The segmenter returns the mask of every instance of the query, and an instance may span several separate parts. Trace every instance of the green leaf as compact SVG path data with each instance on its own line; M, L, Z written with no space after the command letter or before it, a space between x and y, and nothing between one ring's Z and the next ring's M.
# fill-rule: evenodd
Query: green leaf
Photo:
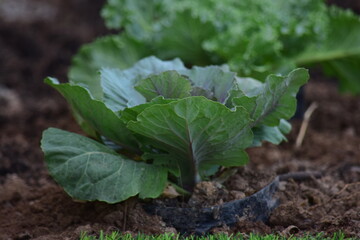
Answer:
M129 37L125 33L120 36L108 36L100 38L93 42L82 46L79 52L74 57L72 61L72 65L69 72L70 83L80 85L88 89L95 99L101 99L103 95L100 83L100 78L97 72L102 68L127 68L134 64L138 60L151 54L150 48L145 43L139 42Z
M119 116L109 109L103 102L93 99L87 90L80 86L68 84L60 84L56 79L50 78L46 78L45 82L60 92L66 99L69 103L89 126L90 126L100 134L108 138L114 142L127 149L134 152L137 152L138 143L133 135L126 127L124 123Z
M235 82L236 89L241 90L242 93L249 97L257 96L262 90L264 85L263 82L260 81L255 79L246 77L247 78L237 77L236 78L236 84Z
M252 112L252 109L255 108L256 102L256 96L261 95L259 94L263 91L264 85L264 83L252 78L244 78L236 77L236 80L232 88L229 92L229 96L225 104L229 108L233 109L237 106L241 106L249 110L247 111Z
M251 97L244 96L231 99L236 106L241 106L248 110L250 116L254 121L253 125L258 127L262 125L271 126L278 126L281 119L288 119L292 117L296 110L296 95L299 90L299 88L307 82L309 78L308 71L304 69L297 69L285 76L269 75L266 80L259 94L255 97L249 98Z
M290 119L294 114L296 110L296 95L302 85L306 83L309 77L306 69L296 69L286 76L285 77L273 75L268 76L265 83L261 84L251 81L256 84L249 88L241 88L241 81L238 81L234 89L230 91L230 96L226 104L229 107L244 107L249 113L254 122L251 125L254 135L254 139L253 146L260 146L262 141L267 141L276 144L278 144L287 138L283 135L290 131L291 127L289 123L284 120L286 119Z
M155 74L159 74L165 71L172 70L183 70L185 67L179 58L169 61L163 61L153 56L150 56L139 61L130 68L124 70L116 69L101 69L101 84L104 94L104 101L107 106L114 111L118 111L123 109L126 107L130 107L145 103L145 98L138 92L134 88L135 86L141 79L146 78L150 75Z
M216 26L203 20L199 17L192 15L191 11L182 11L172 14L168 7L163 15L164 23L160 26L161 30L156 29L156 31L150 36L156 39L152 42L154 45L154 54L163 59L171 59L177 57L183 60L186 64L191 66L195 65L202 66L208 65L212 63L221 63L220 59L215 53L211 53L205 50L203 47L205 40L216 34ZM171 5L176 5L176 2L172 2ZM170 20L166 19L169 14L170 16Z
M236 71L242 76L249 76L257 78L260 76L265 76L271 73L288 73L287 69L292 65L290 57L302 51L306 45L312 42L323 39L328 26L327 24L326 7L323 0L278 0L274 1L254 0L248 0L242 1L230 0L228 1L218 1L209 9L210 4L202 3L198 8L202 15L208 12L214 25L218 26L217 33L207 39L203 45L205 49L218 55Z
M151 101L131 108L126 108L123 110L119 112L124 123L126 124L130 121L136 121L138 115L146 109L154 105L159 104L167 104L171 102L176 101L176 99L165 99L161 96L158 96ZM152 140L142 135L135 133L134 134L134 135L138 141L140 146L139 146L142 151L145 152L151 152L154 150L151 146L151 145ZM147 155L142 154L142 159L147 160L150 158L144 157ZM168 165L167 166L168 168L172 168L170 170L174 171L172 166ZM159 165L164 165L163 163L159 163Z
M203 96L207 98L208 99L216 101L217 100L214 96L213 92L209 90L206 90L202 88L194 86L191 91L191 96Z
M298 69L293 71L284 77L280 76L270 75L265 81L263 92L257 98L256 102L257 106L254 110L253 118L257 124L262 124L270 126L275 126L279 125L280 119L290 119L294 114L296 110L296 103L297 105L296 95L300 87L308 82L309 76L307 69Z
M322 64L324 70L326 74L337 77L339 84L340 91L348 93L360 95L360 54L357 56L344 58L336 60L324 62Z
M281 119L280 122L279 126L271 127L264 125L263 125L259 127L254 127L252 130L254 134L254 139L253 146L261 146L262 141L267 141L274 144L279 144L283 141L287 141L287 139L284 135L289 133L291 129L291 127L290 123L283 119Z
M50 173L58 183L62 185L66 192L71 196L77 199L92 201L97 200L112 203L120 202L138 194L140 198L154 198L159 196L162 192L165 186L167 179L167 172L164 168L147 164L142 162L136 162L118 154L114 151L95 141L77 134L72 133L58 129L51 128L44 131L41 143L42 150L45 154L45 158Z
M235 81L235 77L236 73L223 70L220 66L197 67L196 66L189 70L180 71L181 73L189 77L195 87L198 87L207 91L212 92L214 97L221 103L225 103L229 93L229 91L233 86Z
M125 28L127 33L136 39L146 39L150 37L155 32L159 25L161 25L168 21L166 20L171 17L169 13L164 11L162 7L164 1L154 0L142 1L134 0L136 1L120 0L109 0L104 7L101 12L101 14L105 21L106 27L113 29L121 29Z
M144 58L135 63L132 67L125 70L124 69L124 74L129 77L138 77L143 78L148 76L152 74L159 74L165 71L174 70L179 71L184 70L186 69L183 63L179 58L175 58L172 60L162 60L154 56L151 56Z
M73 106L71 106L72 113L76 121L84 132L90 137L94 138L95 139L99 139L99 137L97 131L81 116Z
M154 98L158 96L162 96L165 98L182 98L190 96L191 86L190 81L186 78L182 76L175 71L167 71L157 75L152 75L149 77L140 81L135 88L139 92L145 97L147 101L151 101Z
M100 72L101 78L101 84L103 89L104 95L103 100L107 107L108 107L115 112L121 110L128 107L132 107L146 102L144 97L138 92L134 88L136 81L136 75L125 74L123 70L117 69L107 69L103 68Z
M124 29L128 35L145 43L149 43L158 57L165 59L171 59L177 57L181 58L184 62L193 65L208 65L210 58L214 58L214 54L210 54L202 48L204 40L212 36L216 33L216 26L202 19L202 16L195 16L191 9L182 8L183 1L179 3L175 1L150 0L145 2L137 0L130 1L126 0L112 0L107 2L102 11L102 15L108 28Z
M329 10L330 22L330 28L326 40L319 42L315 42L308 46L306 50L295 58L298 65L312 65L320 63L328 74L332 76L336 76L339 80L341 91L348 92L355 94L360 94L360 17L349 11L347 11L334 7Z
M153 147L163 151L159 157L163 160L163 152L169 155L169 164L177 167L180 172L180 184L187 189L192 189L194 185L206 171L215 165L230 166L239 166L247 162L247 156L244 149L252 144L252 133L249 127L250 123L250 119L247 112L242 108L237 109L235 112L230 110L222 104L209 100L203 97L190 97L162 105L154 105L147 108L139 114L136 121L129 121L128 128L139 134L143 135L151 139Z
M121 119L126 123L127 123L130 121L135 121L138 115L147 108L154 105L155 104L166 104L177 100L175 99L165 99L161 96L160 96L153 99L149 102L135 106L136 107L126 108L118 113L121 115Z

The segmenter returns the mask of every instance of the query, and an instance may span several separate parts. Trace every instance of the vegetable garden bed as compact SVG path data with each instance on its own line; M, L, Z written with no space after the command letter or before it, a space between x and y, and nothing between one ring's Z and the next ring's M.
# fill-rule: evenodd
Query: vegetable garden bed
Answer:
M145 203L133 197L121 203L111 205L100 202L85 203L72 200L49 176L44 166L44 158L39 146L42 131L49 127L56 127L74 132L81 133L67 105L60 95L43 83L42 79L50 74L64 80L71 58L81 44L107 32L97 14L104 1L50 1L32 0L32 8L23 1L17 0L18 4L23 4L21 16L29 16L21 19L16 11L9 15L2 14L0 25L0 48L2 52L0 56L0 163L0 239L62 239L79 237L81 232L96 233L101 230L110 231L117 230L133 233L139 232L153 234L178 231L173 227L165 224L160 217L147 214L141 205ZM348 236L360 236L360 98L339 94L334 79L325 78L318 69L310 69L311 81L304 87L306 106L316 101L318 107L312 115L302 145L296 149L295 144L302 120L292 120L293 128L286 143L279 145L265 144L261 147L249 149L250 163L244 167L234 169L235 174L221 184L202 182L197 185L187 207L209 207L250 196L271 182L276 176L292 172L319 172L319 178L311 177L300 181L294 180L280 181L276 196L281 201L266 223L248 221L240 218L232 227L218 225L209 232L242 233L279 233L285 235L324 232L329 235L340 230ZM184 207L184 202L180 199L156 200L165 206ZM11 0L0 3L0 11L4 11Z

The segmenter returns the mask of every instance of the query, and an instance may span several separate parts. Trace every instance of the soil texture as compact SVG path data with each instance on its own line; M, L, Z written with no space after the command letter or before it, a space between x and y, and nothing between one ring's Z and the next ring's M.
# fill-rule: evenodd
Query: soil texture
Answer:
M59 94L42 82L45 76L54 76L64 81L73 56L81 45L109 32L105 28L98 13L105 0L2 0L0 4L0 239L77 239L82 231L95 234L102 230L106 232L118 230L123 232L157 234L165 232L178 232L175 228L165 223L160 217L147 214L142 207L145 203L133 198L119 204L111 205L99 202L86 203L72 200L48 175L39 143L43 129L55 127L75 132L81 132L74 120L66 103ZM280 181L277 196L281 202L273 212L267 222L252 222L240 218L234 226L219 226L210 230L212 232L241 233L278 233L284 235L324 232L328 234L341 230L348 236L360 237L360 97L339 94L334 79L328 79L314 68L311 72L312 79L304 89L306 107L313 103L318 104L310 119L306 134L300 147L294 147L303 120L292 120L293 128L286 142L278 146L268 144L248 150L251 161L247 166L233 169L235 174L225 181L215 182L202 182L196 187L194 195L186 202L181 198L156 200L179 207L188 206L193 207L218 205L250 196L271 182L277 175L298 172L318 172L318 177ZM350 1L343 1L344 8L349 6ZM359 12L359 5L354 3L353 8Z

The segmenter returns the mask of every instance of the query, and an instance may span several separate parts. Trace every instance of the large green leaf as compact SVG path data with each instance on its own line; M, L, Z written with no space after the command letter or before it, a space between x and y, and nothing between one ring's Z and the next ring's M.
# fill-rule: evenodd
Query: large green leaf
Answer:
M100 84L100 78L97 72L102 68L128 68L140 59L149 55L151 55L151 49L144 43L139 42L129 37L125 34L118 36L115 35L99 38L92 43L84 45L72 60L72 65L69 72L69 78L71 83L77 84L87 88L95 99L101 99L103 94Z
M196 67L195 65L192 69L181 71L184 75L188 76L193 83L195 87L198 87L207 91L212 92L214 97L221 103L225 103L229 93L229 91L233 86L235 81L235 77L236 73L228 71L224 71L221 67L217 66L201 67Z
M105 21L106 27L114 29L120 29L125 28L127 33L136 39L146 39L151 38L159 27L164 24L167 23L168 19L172 17L168 12L164 12L164 9L161 7L165 4L163 0L149 0L145 1L131 0L109 0L102 10L101 14Z
M164 161L164 152L168 154L169 164L177 167L180 172L180 184L188 189L192 189L195 183L211 168L215 165L230 166L239 166L247 162L247 156L244 149L252 144L252 133L249 127L250 119L247 112L242 108L237 109L235 112L230 110L222 104L209 100L203 97L190 97L162 105L160 104L149 107L139 114L136 121L129 121L128 128L151 139L154 147L163 151L159 155L160 161ZM156 162L156 153L151 153Z
M306 50L295 58L298 65L322 64L326 72L333 76L336 76L340 81L340 90L356 94L360 94L360 17L349 11L342 10L333 6L329 11L330 21L330 28L326 39L322 41L316 42L308 46Z
M164 97L160 96L157 97L153 99L149 102L135 106L136 107L126 108L118 113L121 115L121 119L126 123L128 123L130 121L136 121L137 116L143 111L147 108L156 104L167 104L174 101L177 101L177 99L164 99Z
M135 106L136 107L126 108L118 113L121 115L121 118L124 122L126 124L130 121L136 121L138 115L146 109L154 105L159 104L167 104L171 102L178 100L176 99L164 99L164 97L160 96L158 96L149 102ZM152 139L148 138L145 136L140 134L134 133L134 135L138 141L140 146L139 146L143 153L144 151L145 153L146 154L142 154L142 159L146 160L150 160L153 158L149 158L147 153L150 153L158 150L154 149L151 145L152 143ZM168 165L166 161L161 162L157 161L156 164L158 165L162 165L166 166L169 171L174 172L172 173L177 172L177 168L169 164ZM165 156L166 159L169 156Z
M262 90L264 86L263 82L260 81L255 79L246 77L244 78L240 77L236 77L236 81L235 85L236 89L241 90L242 93L249 97L257 96Z
M170 70L176 70L178 71L186 69L183 63L179 58L175 58L172 60L162 60L154 56L151 56L144 58L135 63L132 67L125 70L123 70L125 75L130 78L140 77L143 78L150 75L151 74L159 74L162 72Z
M283 141L287 141L287 139L284 135L289 133L291 129L291 127L290 123L283 119L281 119L280 122L279 126L275 126L271 127L269 126L263 125L259 127L254 127L252 130L254 134L254 137L253 146L261 146L263 140L277 145L281 143Z
M145 103L145 98L138 92L134 88L138 81L153 74L159 74L165 71L172 70L182 70L186 69L180 59L176 59L169 61L163 61L153 56L150 56L139 61L130 68L124 70L116 69L101 69L101 84L104 95L104 101L107 106L114 111L118 111L123 109L126 107L130 107Z
M101 135L106 137L123 147L131 151L138 152L137 148L138 144L135 138L125 125L118 115L108 108L106 106L103 102L92 98L88 91L84 87L68 84L60 84L56 79L50 78L46 78L45 82L59 91L82 118L84 121Z
M288 119L292 117L296 110L296 95L300 87L308 81L309 77L308 71L304 69L296 69L286 76L270 75L266 78L265 83L258 95L253 97L248 97L244 95L240 97L234 97L232 100L235 106L241 106L247 109L250 114L250 117L254 120L253 127L262 125L271 126L278 126L281 119Z
M240 79L238 79L237 83L230 93L230 96L226 104L229 107L240 106L246 108L254 122L252 124L254 135L254 139L253 146L260 146L262 141L267 141L276 144L278 144L287 138L283 135L288 133L291 128L288 122L285 121L293 116L296 110L296 95L300 87L307 82L309 76L307 70L303 69L298 69L293 71L285 77L273 75L268 76L264 84L259 84L251 79L252 87L242 87Z
M308 71L305 69L298 69L291 72L285 77L281 76L270 75L265 81L263 91L257 98L256 103L256 107L252 116L256 123L255 126L258 124L262 124L270 126L278 126L280 119L289 119L295 114L297 102L296 95L298 92L300 87L304 85L308 81L309 77Z
M103 68L100 73L101 75L101 83L104 94L103 100L106 105L115 112L123 109L127 107L132 107L141 104L145 103L145 99L139 92L134 89L134 86L136 82L136 75L130 75L124 74L124 71L117 69L107 69Z
M172 59L176 57L180 58L186 63L192 65L205 65L210 64L212 60L216 59L214 54L210 54L204 50L202 46L204 41L216 33L216 26L206 21L200 16L196 16L191 8L181 6L184 1L179 2L175 1L151 0L145 2L137 0L109 0L102 10L102 16L104 17L106 25L111 28L123 29L127 34L133 38L148 44L154 49L154 54L163 59Z
M171 21L167 24L163 24L161 31L156 31L155 41L153 41L154 47L154 54L163 59L170 59L178 57L184 61L187 65L192 66L196 65L199 66L204 66L221 62L215 53L210 53L203 48L203 44L205 40L216 34L216 27L200 18L192 15L191 11L180 11L177 13L173 13ZM172 13L165 13L168 15Z
M175 71L167 71L157 75L152 75L140 81L135 88L139 92L145 97L147 101L151 101L154 97L162 96L165 98L182 98L190 96L191 88L191 84L189 80Z
M351 56L344 58L331 61L328 61L321 63L326 74L331 76L335 76L339 81L339 85L340 91L348 93L360 95L360 53L356 56Z
M154 198L159 196L162 192L165 186L167 179L167 171L162 167L134 161L118 154L114 151L95 141L77 134L72 133L58 129L52 128L44 131L41 143L49 171L54 178L65 190L69 195L77 199L92 201L97 200L113 203L119 202L138 194L140 198Z

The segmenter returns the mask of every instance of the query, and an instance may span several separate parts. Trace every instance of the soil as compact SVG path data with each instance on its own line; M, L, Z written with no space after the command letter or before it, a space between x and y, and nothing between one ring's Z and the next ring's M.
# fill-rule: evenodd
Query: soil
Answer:
M141 232L151 234L166 232L177 232L174 228L165 224L160 217L148 215L142 208L143 203L134 198L123 203L111 205L99 202L86 203L72 200L48 175L39 145L42 131L51 126L75 132L81 132L62 97L43 83L43 78L49 75L64 80L73 55L83 43L92 41L95 37L108 34L99 15L99 10L103 4L104 0L2 0L0 6L0 239L76 239L83 230L94 235L101 230L108 231L116 230L133 233ZM289 180L281 182L278 196L281 201L266 224L259 222L255 223L240 219L234 227L222 226L210 231L231 233L238 232L279 233L283 235L311 233L322 231L328 234L341 230L348 236L360 237L360 98L339 94L335 82L326 78L315 69L311 71L312 81L304 88L307 107L311 103L315 102L319 105L311 117L305 137L301 147L295 149L295 143L302 120L293 120L293 129L287 142L277 146L269 144L248 150L251 161L247 166L233 170L237 173L222 184L206 182L200 183L188 204L210 206L237 199L241 199L254 193L274 179L279 174L302 171L317 171L321 173L321 178L312 178L302 181ZM182 205L182 199L175 199L178 205ZM359 6L354 3L354 9L358 12Z

